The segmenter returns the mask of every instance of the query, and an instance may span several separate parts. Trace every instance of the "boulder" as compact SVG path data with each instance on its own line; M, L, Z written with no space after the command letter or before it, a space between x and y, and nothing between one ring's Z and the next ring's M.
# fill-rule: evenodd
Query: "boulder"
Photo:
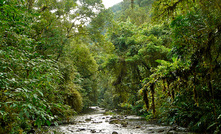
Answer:
M92 133L96 133L96 130L91 129L93 130L89 131Z
M165 131L166 130L160 129L162 130L158 130L157 133L161 133Z
M115 119L111 119L109 122L109 124L120 124L120 120Z
M141 126L137 126L134 128L141 128Z
M127 121L122 121L121 123L122 127L127 127L128 123Z
M85 121L91 121L92 120L91 116L90 118L86 118Z
M79 131L86 131L86 129L84 128L78 128Z
M111 119L117 119L117 116L113 116L111 117L109 118Z

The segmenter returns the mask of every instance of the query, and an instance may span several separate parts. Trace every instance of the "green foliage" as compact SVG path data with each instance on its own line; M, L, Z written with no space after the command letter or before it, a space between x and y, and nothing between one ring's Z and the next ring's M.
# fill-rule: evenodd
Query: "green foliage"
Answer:
M66 119L75 114L98 102L100 106L110 109L117 109L124 113L129 114L133 113L144 116L148 119L157 118L161 122L187 127L194 131L220 133L221 123L220 91L221 66L220 47L221 31L221 6L219 0L144 0L125 1L113 7L114 14L111 9L105 10L100 0L64 0L60 1L48 0L29 1L3 0L0 4L0 127L0 133L25 133L34 128L46 125L57 124L56 121ZM91 20L89 25L87 20Z
M76 19L81 15L87 14L87 17L96 17L93 8L102 8L101 1L84 1L84 6L78 9L78 16L74 16L70 11L77 8L77 4L76 1L65 0L63 1L45 1L41 0L37 1L12 1L1 1L0 6L0 42L1 46L0 53L0 133L25 133L34 128L46 125L50 126L52 123L57 124L56 121L65 119L82 110L83 104L82 93L84 89L86 96L92 92L87 89L91 88L96 91L96 83L86 74L94 75L97 69L97 65L87 46L82 43L77 44L73 50L69 45L73 42L82 40L80 34L76 33L76 29L83 28L79 25L76 26L69 18ZM90 12L79 12L86 7L91 5L92 7ZM90 82L82 83L82 75L86 79L90 79ZM74 34L79 35L74 38L72 37ZM85 83L90 83L87 88ZM79 61L83 56L85 59ZM92 100L92 97L88 99Z
M173 18L171 22L172 34L172 40L170 56L171 56L171 62L163 60L155 60L161 64L151 71L154 73L146 80L146 86L152 83L157 83L156 89L161 89L164 96L157 105L161 121L171 124L176 124L187 127L194 131L207 131L217 133L219 133L220 123L218 116L220 112L220 96L218 95L220 92L220 86L218 86L220 73L216 72L221 69L219 65L220 63L219 47L220 33L219 27L220 23L216 20L221 16L217 14L213 11L221 10L218 7L214 9L205 6L206 2L204 1L196 1L194 6L192 2L185 5L191 6L190 11L183 7L182 12L186 12L186 14L173 16L173 13L181 13L180 11L181 3L186 2L185 0L183 1L178 1L172 4L159 9L161 13L169 11ZM155 2L155 4L162 4L160 0ZM212 4L218 4L216 0ZM196 7L201 9L197 10L196 11Z
M77 91L71 91L70 89L69 93L66 94L67 99L67 103L77 112L80 112L82 109L83 104L82 103L82 98L79 92Z
M152 5L153 0L124 0L124 1L112 7L111 8L114 13L114 18L116 21L125 22L126 22L128 18L130 18L132 23L138 26L141 26L143 23L151 21L150 20L149 14L151 7L151 3ZM134 8L131 8L132 7Z
M205 103L201 104L198 108L195 104L194 106L194 100L189 97L191 95L185 94L179 94L174 100L174 101L170 107L170 109L166 108L168 106L168 102L165 102L163 106L165 107L161 109L162 114L161 115L162 117L160 121L163 122L167 122L168 124L172 124L176 123L177 124L185 127L189 127L192 131L202 131L200 132L207 131L214 131L214 133L219 133L220 124L220 120L216 117L216 114L214 114L214 107L212 103ZM220 113L220 109L217 109L217 113L219 114ZM216 105L217 106L219 107L220 106Z
M63 106L63 101L58 89L58 83L60 82L61 74L58 66L55 60L46 58L42 55L38 53L38 49L36 47L36 43L37 41L30 37L33 31L34 31L28 23L34 24L32 18L37 17L28 12L26 12L26 8L22 6L16 6L17 3L10 2L10 5L6 4L1 7L2 11L1 17L2 23L8 24L1 28L1 51L0 56L1 60L1 64L0 68L1 72L1 114L0 118L1 122L1 133L9 132L12 133L18 133L18 131L29 131L32 126L36 126L40 127L45 124L50 125L56 118L55 113L61 116L64 111L70 108Z
M220 53L221 30L220 15L221 6L219 0L197 0L193 1L189 0L177 0L172 1L166 0L136 0L131 10L130 5L130 1L125 1L113 7L115 23L110 26L107 31L109 39L115 47L114 53L106 56L102 65L101 82L105 78L111 79L99 85L101 94L100 101L101 105L111 109L118 108L125 112L130 111L139 114L147 115L147 119L157 118L161 122L165 122L169 124L175 124L189 128L194 131L220 133L220 64L221 60ZM149 10L152 5L152 11Z
M145 24L139 27L134 24L128 18L126 22L114 23L113 26L108 29L108 36L111 41L115 47L114 54L110 54L102 65L105 70L104 71L111 77L108 87L100 87L105 89L105 95L110 95L110 97L102 97L101 104L102 106L106 106L111 109L118 108L132 113L141 114L141 113L145 114L145 110L143 108L143 104L138 104L134 102L140 102L140 97L137 93L141 86L141 82L143 78L149 76L149 72L151 67L157 66L159 64L154 60L161 59L167 59L167 55L170 50L167 46L169 41L164 35L168 34L167 32L166 25L152 26ZM128 107L124 105L126 105L131 105ZM106 104L109 102L111 105Z

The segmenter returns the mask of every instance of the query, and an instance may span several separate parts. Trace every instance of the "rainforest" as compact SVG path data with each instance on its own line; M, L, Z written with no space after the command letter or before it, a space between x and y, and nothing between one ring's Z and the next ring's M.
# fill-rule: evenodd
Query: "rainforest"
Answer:
M114 111L122 115L134 115L145 118L146 122L153 121L159 124L174 125L186 128L192 132L221 134L221 4L221 0L126 0L107 9L103 5L101 0L0 0L0 133L21 134L36 132L47 126L59 126L62 121L74 118L88 110L92 106L97 106L110 111Z

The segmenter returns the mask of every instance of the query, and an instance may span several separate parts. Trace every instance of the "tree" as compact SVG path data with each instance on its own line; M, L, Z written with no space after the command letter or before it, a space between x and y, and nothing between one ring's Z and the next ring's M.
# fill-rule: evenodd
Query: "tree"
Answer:
M162 36L168 34L163 30L167 28L163 26L158 26L152 27L146 24L144 24L139 28L135 25L130 22L130 19L128 19L127 22L115 23L112 28L108 29L109 37L111 41L115 47L114 54L110 55L106 62L104 64L104 68L111 77L112 85L111 87L114 86L114 90L111 92L115 98L113 98L113 102L116 108L132 108L137 106L135 102L139 103L141 99L137 94L142 85L141 81L146 77L150 75L150 69L158 65L158 63L154 60L161 59L167 59L166 56L169 50L166 46L168 45L168 39ZM143 109L143 105L138 104L141 106L134 109L134 113L138 109ZM110 91L106 90L107 91L110 95ZM104 102L106 101L104 98ZM119 106L119 102L121 103ZM161 36L164 38L159 37Z
M173 39L171 54L173 62L159 61L161 64L154 72L149 79L150 81L146 83L146 87L152 83L158 83L158 87L154 87L157 89L161 89L166 92L168 97L172 99L172 102L167 102L159 107L159 111L162 109L168 112L162 112L162 118L171 123L177 122L180 125L188 126L193 130L209 131L219 133L220 123L218 116L220 112L219 106L220 100L218 95L220 91L219 88L219 74L217 71L221 69L219 65L220 59L219 53L220 49L218 43L220 39L219 29L220 21L219 22L220 15L215 13L220 10L220 4L215 1L189 1L185 0L173 1L165 1L159 0L154 3L153 13L159 21L159 16L163 21L166 14L169 14L170 25L172 29L172 41ZM166 108L169 104L175 107ZM213 115L209 114L213 112Z
M67 0L59 1L49 0L29 1L31 0L23 1L9 1L5 0L0 2L0 19L1 17L0 28L1 47L0 54L1 61L0 70L0 93L1 97L0 110L0 118L1 122L0 133L4 133L8 132L13 133L18 133L27 132L34 127L40 127L43 125L49 125L53 122L57 125L56 121L71 116L76 112L80 112L83 106L82 101L83 101L82 96L83 85L81 82L83 71L81 69L80 65L85 67L92 75L96 70L96 64L86 45L82 43L79 44L75 42L83 40L83 34L86 30L85 25L88 21L81 18L92 18L97 16L94 10L95 8L99 10L103 8L101 1L81 1L82 5L77 5L76 1ZM92 64L88 64L83 61L79 62L74 62L69 58L71 54L76 54L71 57L82 55L90 59L84 59ZM75 50L70 50L72 41L76 43L76 46L81 49L81 44L85 49L85 51L73 53ZM95 84L91 84L89 86L94 88ZM75 14L70 13L75 9ZM78 25L76 21L82 22ZM92 91L84 91L88 93Z

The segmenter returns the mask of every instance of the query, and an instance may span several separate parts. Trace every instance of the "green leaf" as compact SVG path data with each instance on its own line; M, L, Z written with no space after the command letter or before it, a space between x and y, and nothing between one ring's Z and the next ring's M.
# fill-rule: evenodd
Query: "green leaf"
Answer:
M207 126L207 130L216 125L217 123L216 122L212 124L208 127Z
M58 123L56 122L54 122L55 126L58 126Z
M48 119L46 122L49 127L51 124L51 123Z
M38 95L36 94L33 95L35 99L38 99Z
M30 115L29 113L26 109L22 110L24 111L24 113L27 117L28 119Z
M32 105L30 104L27 105L29 109L32 109Z
M221 118L221 114L220 114L217 119L220 119Z
M43 97L44 97L44 94L39 90L37 90L39 94Z
M0 113L2 116L4 113L4 111L1 110Z

